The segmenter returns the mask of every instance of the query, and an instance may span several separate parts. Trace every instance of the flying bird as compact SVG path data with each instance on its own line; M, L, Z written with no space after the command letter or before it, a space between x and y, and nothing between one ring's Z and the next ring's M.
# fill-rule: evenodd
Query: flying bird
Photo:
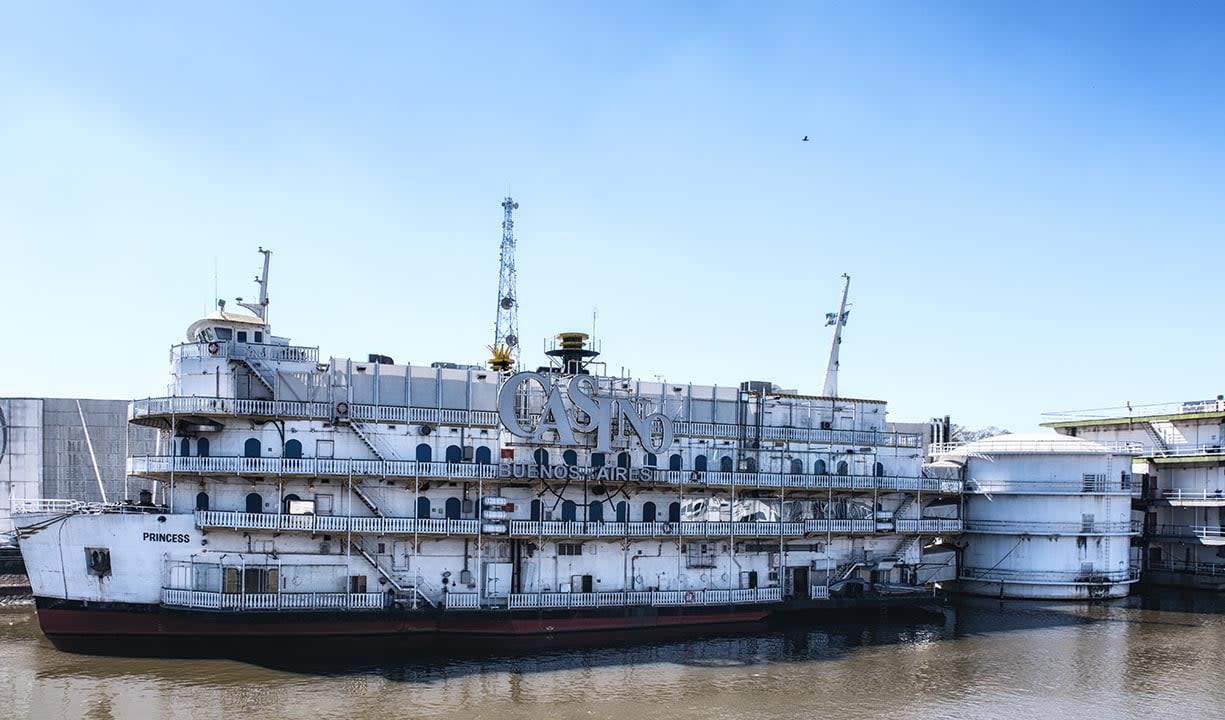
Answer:
M808 142L809 140L808 136L806 135L802 138L802 142Z

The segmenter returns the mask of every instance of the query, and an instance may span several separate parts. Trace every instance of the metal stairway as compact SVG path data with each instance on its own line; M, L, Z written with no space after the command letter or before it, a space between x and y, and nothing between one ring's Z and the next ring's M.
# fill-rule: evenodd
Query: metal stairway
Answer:
M904 561L905 555L921 540L921 535L908 535L900 538L894 550L891 554L885 556L883 559L891 559L896 562L900 562Z
M403 592L404 588L399 584L391 574L380 565L375 557L366 551L359 538L351 541L351 547L355 550L398 592Z
M352 430L359 438L374 454L379 460L396 460L400 459L395 452L384 446L377 436L366 429L358 422L350 419L346 422Z
M366 494L356 483L351 483L350 488L355 496L372 511L375 516L381 518L386 517L373 499Z
M1157 430L1151 421L1147 421L1143 423L1143 427L1149 438L1153 443L1154 450L1160 454L1168 452L1169 448L1161 434Z
M242 361L252 372L257 379L275 396L275 388L276 370L257 358L243 358Z

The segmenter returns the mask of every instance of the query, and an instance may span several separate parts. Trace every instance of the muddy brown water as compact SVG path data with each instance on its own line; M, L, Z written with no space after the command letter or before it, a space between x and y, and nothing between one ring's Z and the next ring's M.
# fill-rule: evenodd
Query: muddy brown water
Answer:
M764 630L741 636L641 642L606 648L502 652L491 646L468 658L410 658L363 663L359 658L300 666L292 657L251 660L173 660L91 657L58 652L40 633L32 607L0 608L0 717L52 719L205 718L469 718L593 718L719 720L726 718L939 718L1076 720L1225 717L1225 596L1166 593L1106 604L962 602L939 613L857 617Z

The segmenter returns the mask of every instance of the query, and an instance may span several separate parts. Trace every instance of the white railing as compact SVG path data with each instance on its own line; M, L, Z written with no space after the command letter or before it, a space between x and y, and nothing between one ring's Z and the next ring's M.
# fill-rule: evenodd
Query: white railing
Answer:
M1225 490L1219 489L1211 490L1205 489L1200 490L1180 489L1165 489L1160 491L1160 498L1174 502L1183 501L1220 501L1225 502Z
M1206 413L1225 412L1225 401L1216 399L1198 401L1161 403L1081 410L1052 412L1043 413L1043 417L1053 418L1051 422L1065 422L1075 420L1089 420L1116 419L1125 422L1135 418L1192 413Z
M810 586L810 593L809 595L810 599L829 599L829 586L822 584L815 584Z
M1155 570L1213 576L1225 576L1225 564L1221 563L1199 562L1195 561L1189 562L1166 558L1161 560L1150 562L1150 569Z
M740 536L745 537L798 537L814 531L812 523L825 521L777 522L704 522L700 521L668 522L534 521L528 520L512 520L510 524L510 535L528 537L536 536L553 537L645 537L665 536L718 537ZM873 532L875 528L872 520L856 521L832 521L845 524L846 530L833 530L837 532Z
M813 519L804 521L806 532L815 533L872 533L876 531L876 522L872 519Z
M445 595L445 609L480 609L480 595L477 593L462 593L450 592Z
M1212 443L1210 444L1186 445L1171 445L1164 448L1153 448L1144 454L1154 457L1182 457L1208 455L1221 455L1223 451L1220 443Z
M1196 537L1206 541L1211 541L1222 540L1225 536L1225 530L1220 526L1210 526L1196 525L1191 527L1192 534Z
M187 358L204 358L208 357L221 358L250 359L291 362L318 362L319 350L315 347L242 343L233 341L185 343L171 347L172 360Z
M998 582L1011 582L1031 584L1093 584L1135 582L1139 579L1139 568L1111 571L1046 571L1014 570L991 568L962 567L959 575L962 580L982 580Z
M1045 522L1025 520L1008 521L996 520L966 520L965 531L989 534L1016 534L1051 535L1056 534L1079 535L1110 534L1137 534L1140 529L1140 521L1096 522Z
M196 524L202 528L215 528L298 531L317 533L351 532L379 534L478 534L480 521L473 519L395 518L271 514L222 511L196 511Z
M256 610L373 610L385 608L386 596L382 593L225 593L180 589L162 588L162 604L171 607L241 611Z
M597 607L648 606L693 606L760 603L782 601L781 588L759 588L744 590L713 590L645 591L582 593L513 593L508 596L507 608L512 609L563 609Z
M1034 481L1016 480L983 482L971 479L965 483L964 491L968 494L1042 494L1055 495L1078 494L1121 495L1132 495L1133 477L1129 475L1124 478L1104 478L1098 477L1091 479L1080 478L1063 480L1038 480Z
M262 400L192 396L151 398L131 401L129 405L129 419L176 414L209 415L224 415L329 419L334 415L335 409L331 403L298 401ZM498 425L497 413L493 411L460 410L389 405L351 404L347 410L352 419L379 422L409 422L492 427Z
M932 519L895 519L894 524L896 531L902 533L958 533L963 531L963 521L959 519Z
M39 498L35 499L14 499L11 510L13 515L26 514L66 514L84 512L88 509L88 504L77 500L59 499L48 499Z
M927 450L930 455L941 455L958 453L969 445L980 443L984 446L978 453L989 455L993 452L1006 453L1027 453L1032 452L1082 454L1095 454L1099 451L1091 447L1087 449L1079 442L1068 442L1067 436L1052 434L1051 439L1013 440L990 438L975 441L932 443ZM1102 442L1092 441L1097 445L1114 454L1127 455L1141 455L1145 453L1145 447L1141 442L1125 441L1112 441Z

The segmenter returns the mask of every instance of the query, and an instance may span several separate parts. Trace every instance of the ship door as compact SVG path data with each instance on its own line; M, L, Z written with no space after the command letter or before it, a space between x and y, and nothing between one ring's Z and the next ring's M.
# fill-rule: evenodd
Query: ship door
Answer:
M756 589L758 586L758 572L756 571L741 572L741 587L745 589Z
M404 571L408 570L409 543L406 541L396 541L393 543L392 564L392 569L398 571Z
M809 597L809 569L806 567L797 567L792 569L792 596L798 599L805 599Z
M581 588L583 593L591 593L594 591L593 580L593 575L583 575L581 579Z

